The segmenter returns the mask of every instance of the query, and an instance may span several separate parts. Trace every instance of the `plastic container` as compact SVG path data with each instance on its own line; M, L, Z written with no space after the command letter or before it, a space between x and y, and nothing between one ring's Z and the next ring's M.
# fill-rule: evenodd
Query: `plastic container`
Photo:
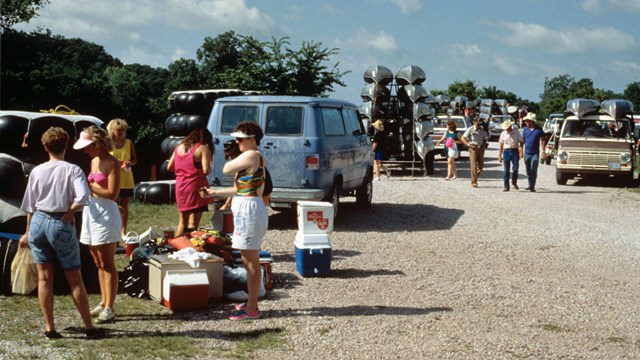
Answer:
M209 291L209 283L206 270L197 270L172 271L167 271L166 275L163 281L163 288L162 293L164 305L174 311L180 311L194 309L199 309L208 307Z
M324 276L328 276L330 273L332 253L332 249L331 246L310 246L306 247L296 243L295 248L296 269L299 274L305 277Z
M298 201L297 211L298 229L306 234L327 234L333 231L334 215L333 205L329 202L307 201Z

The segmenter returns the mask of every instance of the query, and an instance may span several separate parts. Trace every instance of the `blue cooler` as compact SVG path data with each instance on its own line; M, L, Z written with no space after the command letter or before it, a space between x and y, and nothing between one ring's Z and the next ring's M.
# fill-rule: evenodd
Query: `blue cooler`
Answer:
M306 277L317 276L326 276L330 274L332 246L329 239L328 234L305 234L298 230L296 235L296 239L294 244L295 250L296 268L299 274Z

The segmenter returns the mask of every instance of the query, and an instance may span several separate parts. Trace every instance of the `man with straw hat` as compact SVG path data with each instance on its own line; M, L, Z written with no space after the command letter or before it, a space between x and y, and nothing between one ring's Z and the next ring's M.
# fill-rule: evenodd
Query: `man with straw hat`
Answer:
M484 159L485 145L487 142L485 131L476 115L473 119L473 126L468 128L463 135L462 138L463 143L469 147L469 156L471 184L472 187L476 188L478 187L477 182L478 177L482 171L484 166Z
M380 180L380 171L381 169L385 172L387 179L389 176L389 172L387 168L382 163L385 156L386 146L386 136L384 132L384 126L382 120L377 120L371 125L375 130L374 137L372 143L372 149L374 153L374 180Z
M503 179L504 181L504 187L503 191L506 192L510 190L509 183L510 178L514 189L518 190L519 188L517 184L518 174L519 159L523 157L523 148L524 140L518 131L513 129L512 125L513 125L512 121L507 120L502 123L503 131L499 138L499 148L498 161L503 163L504 173ZM511 177L510 175L511 167L513 171Z
M524 118L525 126L523 130L522 135L524 142L524 161L529 185L526 189L527 191L536 192L535 188L537 176L538 165L540 158L540 148L544 149L546 143L543 130L536 122L536 113L529 112ZM542 155L542 159L546 158L546 155L543 150Z

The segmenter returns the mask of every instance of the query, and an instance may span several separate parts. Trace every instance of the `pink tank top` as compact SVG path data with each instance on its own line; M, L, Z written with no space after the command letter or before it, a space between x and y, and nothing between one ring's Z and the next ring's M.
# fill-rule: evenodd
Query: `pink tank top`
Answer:
M198 191L201 187L209 187L208 181L202 170L196 167L194 161L194 153L201 144L195 144L183 155L179 154L178 150L180 146L177 146L174 151L174 161L176 180L176 186L175 190L177 207L179 211L185 211L197 209L206 206L212 201L209 199L205 199L199 196Z

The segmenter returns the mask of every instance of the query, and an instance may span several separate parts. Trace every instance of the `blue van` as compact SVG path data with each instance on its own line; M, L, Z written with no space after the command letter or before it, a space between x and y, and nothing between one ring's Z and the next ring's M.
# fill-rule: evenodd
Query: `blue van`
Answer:
M259 144L260 152L266 157L266 165L271 175L274 187L271 197L270 207L282 209L295 208L296 202L300 200L332 202L336 217L341 196L355 196L359 207L370 207L372 199L372 161L373 157L370 140L358 115L356 105L342 100L296 96L236 96L216 99L207 127L213 136L215 148L214 165L208 181L212 184L224 187L233 186L233 177L222 173L224 161L223 143L233 139L230 134L239 122L252 121L261 126L265 135Z

